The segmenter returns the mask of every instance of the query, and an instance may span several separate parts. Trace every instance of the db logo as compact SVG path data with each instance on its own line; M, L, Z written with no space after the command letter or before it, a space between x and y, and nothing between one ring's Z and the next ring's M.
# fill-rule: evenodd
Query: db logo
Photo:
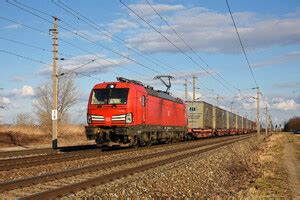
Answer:
M109 121L108 122L111 120L109 119L111 118L107 117L106 116L105 121Z

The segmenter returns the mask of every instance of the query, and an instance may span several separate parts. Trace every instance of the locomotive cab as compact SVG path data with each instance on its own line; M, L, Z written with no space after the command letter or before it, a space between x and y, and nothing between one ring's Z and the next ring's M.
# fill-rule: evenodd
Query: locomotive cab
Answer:
M86 126L86 135L89 140L95 140L97 144L100 144L104 146L132 146L136 141L137 125L142 125L145 120L146 92L143 86L136 84L129 83L124 81L125 82L114 82L98 84L92 89L90 96L88 106L87 120L88 126Z

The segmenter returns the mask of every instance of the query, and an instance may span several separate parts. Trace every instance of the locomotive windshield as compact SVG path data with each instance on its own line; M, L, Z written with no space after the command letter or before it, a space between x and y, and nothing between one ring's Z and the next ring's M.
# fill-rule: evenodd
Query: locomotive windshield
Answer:
M97 89L93 90L91 104L102 104L100 105L107 104L126 104L127 102L127 100L129 88L107 88L105 89Z

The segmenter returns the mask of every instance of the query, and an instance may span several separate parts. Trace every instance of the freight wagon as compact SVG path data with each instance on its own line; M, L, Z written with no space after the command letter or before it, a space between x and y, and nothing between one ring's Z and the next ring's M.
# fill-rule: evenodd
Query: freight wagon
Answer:
M213 129L215 134L219 136L222 136L226 134L227 130L227 111L224 110L218 107L214 106L213 107Z
M188 137L198 138L202 138L209 137L213 136L213 128L214 124L213 119L213 105L203 101L199 101L195 102L191 101L187 103L188 115Z
M203 101L189 101L185 103L187 103L188 117L188 136L195 138L204 138L214 136L233 135L247 133L251 132L253 128L251 125L253 122L247 119L235 114L225 110ZM247 121L249 121L248 124L247 126Z
M236 114L232 113L228 111L227 112L227 133L231 135L234 135L236 132L236 123L235 125L236 118Z
M89 140L95 140L97 144L104 146L137 146L150 145L153 143L164 143L172 141L177 141L183 138L187 132L187 118L185 106L183 101L170 95L166 92L155 90L149 86L145 86L140 82L119 77L117 82L105 82L94 86L89 96L87 118L88 126L85 127L86 135Z
M240 134L244 131L241 130L243 129L242 124L242 117L238 115L236 115L236 134Z
M250 120L248 118L246 124L247 122L247 133L248 133L255 129L257 127L254 126L254 122L253 122Z

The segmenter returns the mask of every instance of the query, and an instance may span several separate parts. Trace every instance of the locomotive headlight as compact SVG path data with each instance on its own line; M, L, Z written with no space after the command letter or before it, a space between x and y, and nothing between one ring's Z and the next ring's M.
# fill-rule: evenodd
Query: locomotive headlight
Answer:
M90 114L87 114L87 122L88 124L92 123L92 118Z
M125 119L126 123L132 123L133 120L132 113L128 113L127 115L126 113L126 118Z

